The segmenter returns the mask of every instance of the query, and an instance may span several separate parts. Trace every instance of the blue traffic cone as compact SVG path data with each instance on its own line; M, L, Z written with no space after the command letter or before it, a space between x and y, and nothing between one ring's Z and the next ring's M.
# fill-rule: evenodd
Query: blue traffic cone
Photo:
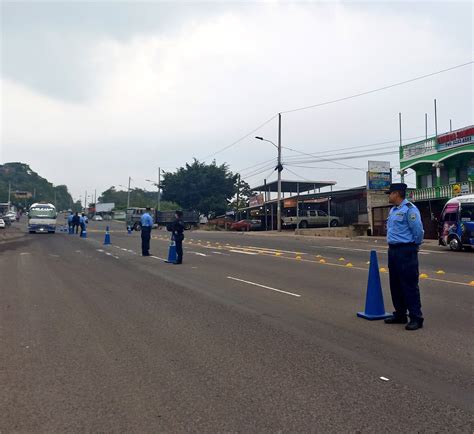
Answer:
M377 257L376 250L371 251L370 261L368 283L367 288L365 310L364 312L358 312L356 316L370 320L378 320L393 316L389 313L385 312L382 290Z
M104 241L104 245L108 245L111 244L110 234L109 229L109 225L108 227L107 225L106 230Z
M80 233L80 237L83 238L87 238L87 230L86 226L84 226L84 230Z
M168 259L164 262L169 263L176 263L177 259L176 247L175 242L172 238L169 246Z
M132 233L131 228L128 224L127 229L127 234L131 234Z

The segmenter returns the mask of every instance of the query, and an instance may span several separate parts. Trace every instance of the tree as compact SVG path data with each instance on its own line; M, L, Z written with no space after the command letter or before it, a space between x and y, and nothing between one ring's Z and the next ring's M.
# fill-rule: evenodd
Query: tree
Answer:
M236 181L234 188L235 190L235 194L233 198L231 204L230 202L229 207L233 210L241 209L247 207L249 202L250 197L254 195L254 192L250 188L249 184L245 181L239 178ZM238 193L238 204L237 201L237 191Z
M229 202L236 192L235 186L237 181L237 175L232 174L226 164L218 166L215 161L209 164L194 159L193 163L180 168L175 173L165 172L162 184L164 199L173 201L178 203L185 209L197 211L208 216L210 213L223 214L227 209Z
M144 208L147 207L156 208L157 204L157 193L143 190L143 189L136 188L130 190L130 207L140 207ZM116 190L114 185L100 194L99 202L104 203L115 203L115 209L125 210L127 205L127 198L128 194L127 191L120 190ZM175 210L180 208L178 204L171 202L161 201L160 207L162 211L171 210Z

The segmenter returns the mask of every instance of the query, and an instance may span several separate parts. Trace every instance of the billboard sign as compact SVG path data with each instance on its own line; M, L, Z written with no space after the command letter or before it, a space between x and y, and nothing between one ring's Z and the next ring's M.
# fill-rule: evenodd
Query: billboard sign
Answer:
M264 201L264 199L263 194L257 194L259 195L255 195L249 198L249 206L251 207L263 205Z
M392 181L391 176L390 162L386 161L368 161L367 184L367 190L388 190Z

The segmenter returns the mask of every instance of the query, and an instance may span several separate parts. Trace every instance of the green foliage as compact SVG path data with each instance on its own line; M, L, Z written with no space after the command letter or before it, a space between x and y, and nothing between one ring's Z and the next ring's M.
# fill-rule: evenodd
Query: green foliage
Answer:
M131 189L130 194L130 207L146 207L157 208L157 192L150 192L137 188L135 189ZM127 206L127 191L121 190L116 190L114 185L101 194L99 198L99 202L104 203L115 203L115 209L120 210L125 210ZM178 204L171 202L162 200L160 206L161 210L166 211L175 210L181 208Z
M254 194L251 190L249 185L246 181L237 179L234 188L236 193L232 201L229 205L229 208L233 210L244 208L248 205L250 196L251 198ZM238 193L238 203L237 200L237 191Z
M162 184L164 199L179 203L183 209L189 210L193 210L206 215L213 213L218 215L224 213L228 207L230 201L235 194L235 185L237 181L237 175L232 174L225 164L218 166L215 161L211 164L207 164L194 159L193 163L180 168L175 173L165 172Z
M72 198L65 185L54 186L49 182L30 169L27 164L16 162L14 163L6 163L0 166L0 202L8 202L8 194L9 182L11 185L11 203L17 207L25 209L34 202L48 202L56 205L58 210L63 210L75 207ZM32 197L26 198L14 196L16 191L24 191L30 193Z

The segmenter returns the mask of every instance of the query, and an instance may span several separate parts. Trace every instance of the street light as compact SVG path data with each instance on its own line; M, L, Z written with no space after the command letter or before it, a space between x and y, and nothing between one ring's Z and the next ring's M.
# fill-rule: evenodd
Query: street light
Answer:
M281 172L283 169L281 162L281 141L278 142L278 146L272 141L259 136L255 136L255 139L268 142L272 144L278 151L278 156L277 165L275 169L278 170L278 184L277 205L277 230L281 233ZM279 136L280 138L280 131Z
M161 189L160 185L161 177L161 170L162 169L158 168L158 175L157 182L151 181L153 180L146 179L146 181L151 183L156 186L158 191L157 194L157 210L160 211L161 205L161 194L160 189Z

